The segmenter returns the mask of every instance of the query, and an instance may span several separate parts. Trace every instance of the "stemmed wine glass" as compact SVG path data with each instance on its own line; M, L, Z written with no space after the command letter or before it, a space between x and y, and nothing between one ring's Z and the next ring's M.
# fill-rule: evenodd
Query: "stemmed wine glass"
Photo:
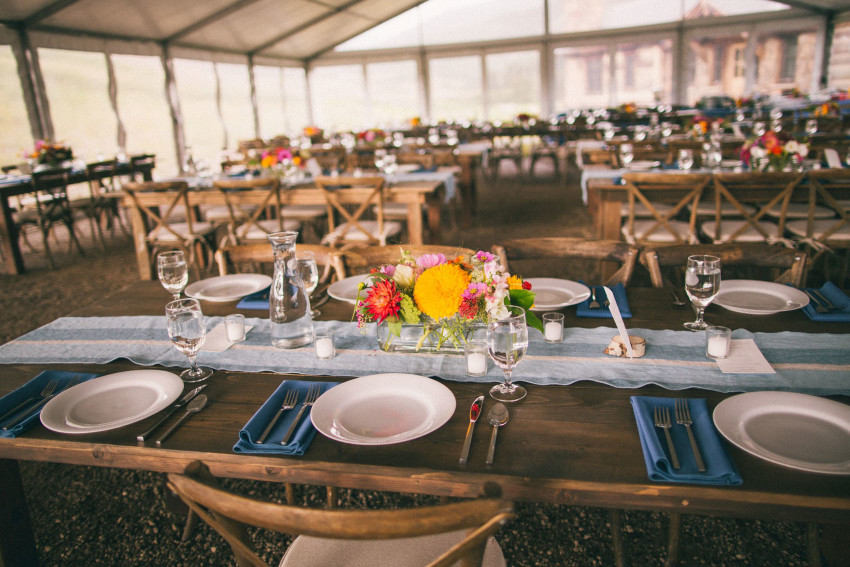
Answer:
M634 153L632 144L622 144L620 147L620 158L623 165L627 170L630 166L630 165L634 158Z
M191 367L181 373L180 377L185 382L190 383L203 381L210 377L214 371L208 368L202 368L197 365L196 358L199 351L205 340L205 327L204 318L200 304L196 299L187 298L173 301L167 304L165 308L169 338L178 350L188 357Z
M526 389L511 382L511 373L524 356L528 347L528 332L526 322L525 311L519 306L507 306L509 316L493 320L488 324L487 333L488 354L491 358L504 372L504 382L495 386L490 389L490 396L498 401L507 402L519 401L527 395Z
M720 289L721 277L720 259L714 256L700 255L688 256L685 278L685 286L686 292L691 301L696 313L696 320L692 322L685 322L684 327L693 331L702 331L708 326L703 318L705 309L715 298Z
M319 282L318 267L313 252L306 252L296 257L296 262L297 270L302 279L307 296L310 297L317 287ZM317 309L311 310L311 317L317 317L322 313Z
M157 257L157 265L158 277L164 288L174 296L174 300L179 300L181 294L188 282L188 268L183 251L179 250L161 252Z
M694 157L692 149L679 149L678 163L679 169L687 171L693 167L694 163Z

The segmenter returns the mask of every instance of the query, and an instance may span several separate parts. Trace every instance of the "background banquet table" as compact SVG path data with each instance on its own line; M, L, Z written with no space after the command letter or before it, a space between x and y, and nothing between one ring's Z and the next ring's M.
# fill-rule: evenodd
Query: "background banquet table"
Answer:
M508 498L562 504L668 511L738 517L785 519L830 524L850 524L850 477L806 473L776 466L732 447L728 449L745 482L739 487L713 487L649 482L630 404L632 395L672 397L673 393L653 385L631 390L582 381L568 386L528 385L529 397L511 408L511 423L500 431L496 463L492 468L483 465L489 430L480 423L473 442L469 466L459 467L457 460L468 420L468 404L487 387L477 383L444 381L458 401L453 417L442 428L420 439L395 445L369 447L341 444L318 435L304 457L265 456L236 454L231 451L239 430L286 377L278 373L216 371L206 391L211 401L209 408L185 424L162 449L136 444L135 435L154 421L153 417L134 425L100 433L77 436L62 435L38 426L15 439L0 439L0 472L4 496L0 518L25 513L16 460L33 460L175 472L197 458L207 462L216 475L277 482L292 482L465 497L473 497L487 479L499 482ZM92 317L160 314L169 296L156 281L139 282L71 315ZM672 307L666 290L633 288L628 291L633 317L628 323L630 328L679 329L692 312ZM709 309L710 321L761 332L792 330L813 333L847 333L845 324L811 322L799 311L764 317L742 316L717 309ZM0 381L0 395L15 389L46 366L6 363ZM62 365L62 369L106 373L139 367L121 359L104 365L86 364ZM323 319L349 320L352 305L332 300L322 307ZM706 399L710 409L730 394L689 388L674 395ZM17 523L17 530L5 530L4 548L32 540L27 523ZM568 326L612 327L610 320L577 318L574 307L565 308ZM222 315L235 311L235 303L202 303L208 315ZM280 351L280 372L287 372L287 351ZM246 316L262 316L261 311L245 310ZM515 377L522 382L522 364ZM328 380L319 375L305 379ZM848 396L836 397L846 403Z

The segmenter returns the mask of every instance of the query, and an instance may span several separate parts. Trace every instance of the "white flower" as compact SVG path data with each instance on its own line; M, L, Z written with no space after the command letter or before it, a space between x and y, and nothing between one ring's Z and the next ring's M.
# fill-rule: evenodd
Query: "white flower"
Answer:
M401 287L409 287L413 285L414 281L414 271L412 267L406 264L398 264L393 275L393 280Z
M757 146L753 146L751 149L751 154L753 158L758 159L763 158L767 156L767 151L763 147Z
M807 144L798 143L796 153L797 153L803 158L807 157L809 152L809 148L808 148Z
M783 149L790 154L800 153L799 144L794 140L790 140L792 141L787 142Z

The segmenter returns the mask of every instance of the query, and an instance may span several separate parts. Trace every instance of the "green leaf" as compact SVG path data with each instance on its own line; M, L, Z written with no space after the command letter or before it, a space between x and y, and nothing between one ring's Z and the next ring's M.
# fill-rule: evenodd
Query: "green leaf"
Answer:
M388 318L386 321L388 325L388 328L392 334L396 336L400 336L402 328L402 322L396 317L394 321Z
M530 309L534 303L535 293L528 290L509 289L510 304L522 307L525 310L527 325L539 330L541 334L544 330L540 320Z

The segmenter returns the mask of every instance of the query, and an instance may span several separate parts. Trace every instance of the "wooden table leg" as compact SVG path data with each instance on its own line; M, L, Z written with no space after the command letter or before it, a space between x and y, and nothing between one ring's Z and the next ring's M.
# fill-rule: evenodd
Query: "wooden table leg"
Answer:
M412 201L407 203L407 214L408 232L410 243L416 245L421 245L424 243L423 232L423 225L422 218L421 203Z
M134 245L140 277L143 280L149 280L153 279L150 252L146 238L146 228L144 220L140 211L135 207L128 207L130 218Z
M429 233L429 244L441 244L441 218L442 196L441 195L431 195L426 200L427 217Z
M28 509L23 488L18 461L10 459L0 459L0 517L0 565L38 565L38 557Z

